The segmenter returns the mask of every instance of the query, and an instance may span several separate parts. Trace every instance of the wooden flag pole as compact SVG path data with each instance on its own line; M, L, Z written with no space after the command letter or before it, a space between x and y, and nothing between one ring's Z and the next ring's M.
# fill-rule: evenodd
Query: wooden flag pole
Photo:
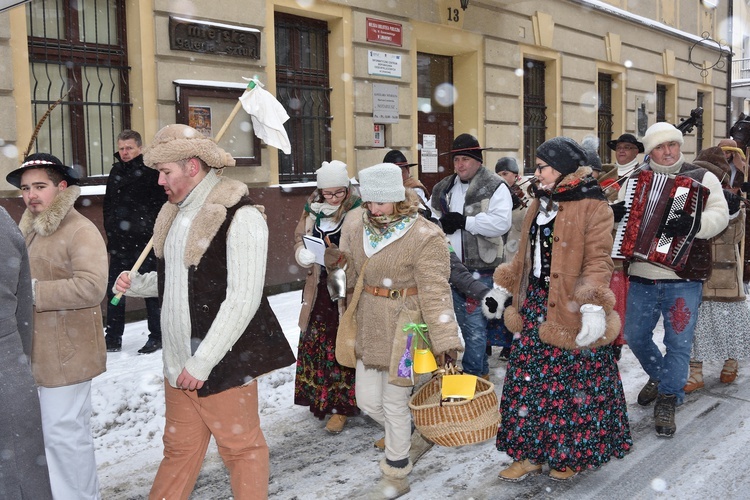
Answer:
M130 275L137 272L140 267L147 257L153 246L153 235L135 263L129 274ZM113 305L118 305L121 298L123 296L123 292L118 292L112 299L110 302Z

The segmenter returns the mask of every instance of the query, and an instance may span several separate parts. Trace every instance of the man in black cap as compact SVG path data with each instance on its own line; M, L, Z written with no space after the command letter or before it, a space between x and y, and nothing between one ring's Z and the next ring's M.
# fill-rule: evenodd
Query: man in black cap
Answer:
M455 138L451 151L444 154L452 154L455 173L444 178L434 187L430 205L434 215L438 218L454 250L466 267L488 286L492 286L492 272L503 260L503 236L511 229L512 215L512 199L509 187L500 177L483 167L482 151L488 148L481 148L477 139L469 134L462 134ZM487 321L478 302L453 289L454 309L466 343L462 361L463 370L467 373L489 378L489 366L486 352L487 338Z
M518 186L517 182L520 178L519 173L519 167L514 157L502 157L497 160L495 167L495 171L508 185L511 191L514 210L523 202L524 196L522 189Z
M617 169L617 174L618 178L632 173L635 168L638 164L637 155L644 152L644 146L634 135L626 133L621 135L618 139L608 141L607 146L616 153L616 158L615 165Z
M420 182L418 180L411 176L410 168L417 165L417 163L409 163L402 152L394 149L389 151L385 156L382 163L391 163L401 167L402 178L404 187L413 189L417 195L418 195L425 207L427 206L427 201L430 195L429 190Z

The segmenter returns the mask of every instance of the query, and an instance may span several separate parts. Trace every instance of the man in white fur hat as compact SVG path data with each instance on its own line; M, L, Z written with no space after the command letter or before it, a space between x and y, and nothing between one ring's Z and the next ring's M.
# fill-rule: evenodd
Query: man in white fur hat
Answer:
M649 380L638 396L638 403L645 406L656 400L654 411L655 429L658 436L671 438L676 430L675 407L683 402L695 325L702 296L702 284L710 270L710 255L704 256L699 253L707 241L725 229L729 220L728 208L719 179L707 170L686 162L681 150L683 135L677 128L667 122L660 122L649 127L642 140L645 153L651 157L641 170L650 170L662 174L677 174L695 179L709 189L710 193L700 220L700 228L690 252L686 269L680 273L645 261L632 260L628 269L630 283L627 300L624 334L628 344L649 376ZM685 236L691 230L692 219L684 213L666 223L664 234L669 237ZM661 315L664 319L664 341L666 354L662 354L653 339L653 332ZM626 187L624 182L619 194L620 201L624 199ZM697 264L705 264L707 268L698 269Z
M235 499L266 499L269 471L268 448L260 427L256 376L292 364L295 359L263 292L267 253L268 230L263 213L250 201L245 183L217 175L217 171L235 163L232 157L195 129L184 125L168 125L158 132L144 154L144 164L159 171L159 184L164 187L169 202L161 211L154 226L154 247L158 271L130 276L126 271L119 276L114 288L139 297L159 296L162 307L162 331L166 408L165 416L164 455L149 496L154 499L188 497L194 486L211 436L215 438L221 456L229 472L233 494Z

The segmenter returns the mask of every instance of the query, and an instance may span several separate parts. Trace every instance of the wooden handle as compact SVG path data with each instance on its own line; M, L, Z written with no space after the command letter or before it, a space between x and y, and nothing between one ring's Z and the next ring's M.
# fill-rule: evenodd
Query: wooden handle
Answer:
M153 247L153 235L141 253L139 257L130 271L129 275L136 273L147 257L149 253ZM121 298L124 292L118 292L112 299L110 302L113 305L118 305Z
M216 143L218 143L239 111L241 107L241 101L238 100L234 107L229 116L217 134L214 139Z

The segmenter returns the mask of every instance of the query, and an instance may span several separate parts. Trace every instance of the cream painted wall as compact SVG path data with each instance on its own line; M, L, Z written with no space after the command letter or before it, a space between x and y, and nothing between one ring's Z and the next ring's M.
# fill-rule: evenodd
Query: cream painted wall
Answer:
M595 98L597 74L600 70L615 75L621 87L613 98L618 112L614 132L635 132L635 109L639 102L646 102L650 123L654 123L654 94L657 81L670 83L675 89L672 111L677 120L689 113L697 89L710 90L712 102L720 108L726 105L725 69L715 68L705 80L687 60L689 41L591 10L584 16L580 7L570 2L488 0L470 3L468 10L460 12L460 22L450 26L445 17L446 8L456 8L458 0L391 0L381 8L369 0L318 0L310 3L293 0L246 0L240 8L235 0L188 2L180 0L126 0L133 127L142 132L146 143L160 127L175 121L174 79L199 79L237 83L250 74L259 76L270 92L275 93L274 11L327 20L329 27L333 158L348 162L351 174L382 159L384 151L372 147L372 82L390 82L399 87L400 122L387 127L387 144L404 150L408 157L416 157L417 125L416 53L420 50L454 57L454 82L460 96L455 111L456 132L473 132L483 144L498 146L499 151L488 152L488 164L506 153L521 157L523 108L520 69L524 55L548 61L548 135L567 134L579 139L596 129ZM12 69L0 76L0 103L5 103L12 119L0 126L0 135L10 145L25 143L33 125L31 121L25 12L21 7L0 16L0 63ZM248 61L169 50L168 20L169 14L254 27L261 30L261 59ZM609 4L658 21L659 15L675 18L679 29L698 30L706 16L699 6L688 8L672 0L638 1L608 0ZM377 17L402 24L403 47L390 47L365 41L365 17ZM250 184L263 185L279 181L276 148L262 147L262 167L233 170L231 174ZM403 73L400 79L367 75L367 49L403 54ZM715 60L716 52L700 46L694 49L693 61ZM8 172L17 162L0 154L0 172ZM724 11L716 9L716 32L725 30ZM715 112L712 130L722 131L724 112Z
M1 29L2 37L0 58L8 73L3 80L2 91L10 93L0 98L7 120L4 120L8 128L3 128L1 134L4 142L0 156L0 196L17 196L20 192L5 181L5 176L20 164L22 154L28 145L35 125L32 121L28 49L27 40L25 6L15 7L0 16L3 20Z

